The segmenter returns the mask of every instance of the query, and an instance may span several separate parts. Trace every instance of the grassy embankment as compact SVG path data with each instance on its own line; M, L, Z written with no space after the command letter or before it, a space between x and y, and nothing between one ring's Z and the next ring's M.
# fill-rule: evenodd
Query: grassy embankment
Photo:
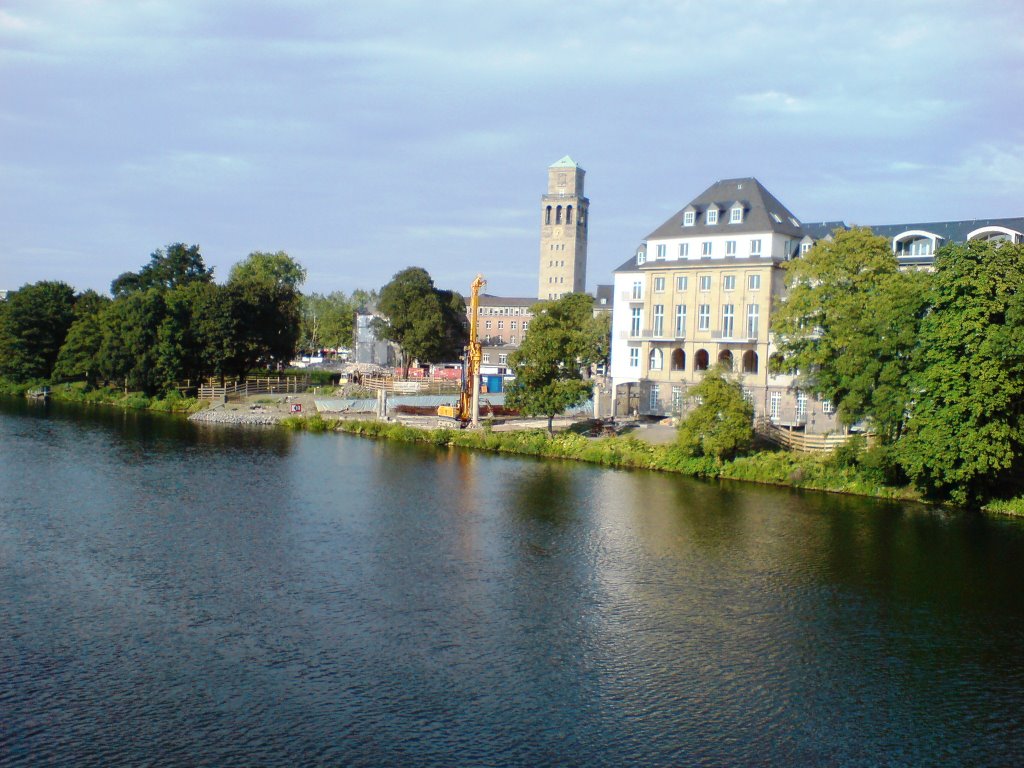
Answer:
M172 393L164 397L150 397L138 392L125 393L120 389L104 387L89 388L82 382L50 385L50 396L52 400L90 405L107 405L134 410L148 410L169 413L193 413L205 407L208 404L195 398L189 398ZM0 378L0 395L24 397L28 391L45 386L47 382L15 383Z
M289 417L281 422L286 427L318 432L335 431L402 442L431 444L440 447L459 447L503 453L580 461L616 468L635 468L669 472L695 477L737 480L801 488L905 500L919 500L919 495L911 488L886 485L873 468L861 466L844 456L801 454L783 451L763 451L729 461L689 456L674 444L656 445L628 436L594 439L569 431L550 436L542 429L507 432L422 429L389 422L343 420L335 421L314 416L309 418Z

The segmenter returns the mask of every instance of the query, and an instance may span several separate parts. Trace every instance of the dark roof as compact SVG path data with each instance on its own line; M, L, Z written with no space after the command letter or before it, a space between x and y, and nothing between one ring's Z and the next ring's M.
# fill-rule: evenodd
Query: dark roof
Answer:
M762 232L769 231L801 237L805 234L795 216L754 178L739 178L718 181L707 189L647 236L646 240L718 234ZM742 223L729 224L729 210L737 200L744 204L745 210ZM707 224L704 213L713 205L719 209L718 224ZM696 210L695 225L683 227L684 213L688 210Z
M907 231L920 230L935 234L949 242L965 242L969 233L980 228L994 226L999 226L1008 228L1018 232L1024 232L1024 218L1005 218L1001 219L980 219L957 221L897 224L889 225L872 225L868 226L875 234L891 238Z
M504 297L487 294L481 294L479 298L480 305L492 307L497 306L510 306L529 307L541 300L540 299L531 297Z
M802 222L803 231L814 240L820 240L834 233L836 229L847 230L851 228L843 221L827 221L825 222L816 222L810 223L806 222Z

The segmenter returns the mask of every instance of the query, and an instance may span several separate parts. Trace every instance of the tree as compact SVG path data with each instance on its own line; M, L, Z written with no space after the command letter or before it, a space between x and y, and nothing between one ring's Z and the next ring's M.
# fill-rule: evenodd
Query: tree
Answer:
M302 330L300 336L300 343L303 349L312 351L324 347L330 348L351 347L353 343L354 319L356 308L352 300L343 293L339 291L326 295L314 293L302 297Z
M50 378L62 345L74 320L75 293L65 282L41 281L23 287L9 295L7 301L0 304L0 374L19 382Z
M594 318L593 300L589 295L572 293L557 300L536 303L531 309L533 316L529 331L519 348L510 355L509 364L515 374L515 380L509 385L506 396L506 405L525 414L547 416L549 433L553 432L553 418L567 409L584 404L592 395L592 384L589 380L590 367L607 359L609 340L607 317Z
M689 390L689 395L698 400L698 406L680 423L677 440L680 446L692 455L710 456L720 460L730 459L749 450L753 442L753 429L754 407L744 399L740 382L727 378L724 368L716 367L706 373L701 382Z
M102 340L97 358L99 370L104 378L124 384L127 389L140 390L151 396L162 390L163 380L158 369L158 330L166 314L165 292L154 287L143 291L135 291L112 302L100 316Z
M111 282L111 293L116 298L138 291L154 288L168 290L194 282L209 283L213 281L213 270L206 268L198 245L187 246L182 243L174 243L167 246L166 250L158 249L151 254L150 261L136 273L129 272L123 273Z
M381 289L378 308L384 317L375 319L374 326L378 337L394 342L400 348L405 370L413 358L426 362L440 362L457 358L468 341L464 300L459 293L437 289L426 270L418 267L410 267L394 275L393 279Z
M921 324L919 348L911 381L912 395L906 436L896 445L897 457L909 477L931 498L950 499L957 503L980 502L993 495L1019 490L1024 462L1024 245L973 241L944 247L936 256L934 278L927 299L928 311Z
M804 256L787 264L787 295L775 311L772 327L784 371L797 374L797 386L835 404L840 420L847 425L870 418L874 431L889 442L896 441L904 429L907 400L907 379L920 321L924 313L924 297L928 275L921 272L901 272L888 240L857 228L835 233L833 241L821 240Z
M218 330L212 337L219 340L221 356L219 366L223 371L242 378L259 365L272 366L278 363L286 362L294 357L300 330L301 314L300 296L290 281L276 274L269 274L249 263L263 261L255 254L232 270L232 276L223 290L222 304L217 311Z
M259 281L272 283L282 286L288 286L297 292L306 279L307 272L302 266L283 251L273 253L256 251L251 253L246 259L234 265L229 273L229 282L250 281Z
M75 318L60 349L53 372L52 378L57 381L85 380L88 385L92 386L96 384L99 371L99 354L103 339L101 315L110 304L110 299L90 290L79 295L76 300L74 310Z

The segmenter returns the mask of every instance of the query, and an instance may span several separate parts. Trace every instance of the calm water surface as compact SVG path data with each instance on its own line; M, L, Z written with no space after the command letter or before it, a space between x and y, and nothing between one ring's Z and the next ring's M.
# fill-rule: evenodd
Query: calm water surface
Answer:
M751 486L706 484L661 475L380 443L358 438L195 426L175 418L0 403L0 765L264 766L1020 765L1024 757L1024 524L905 506Z

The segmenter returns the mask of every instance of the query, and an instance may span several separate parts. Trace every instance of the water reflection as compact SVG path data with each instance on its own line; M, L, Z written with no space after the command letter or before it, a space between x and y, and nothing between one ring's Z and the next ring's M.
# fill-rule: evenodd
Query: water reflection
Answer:
M1024 756L1016 714L1024 703L1024 573L1024 525L875 501L459 451L276 430L199 429L179 419L6 404L0 415L0 706L9 714L0 735L0 763L469 765L786 764L1017 764Z

